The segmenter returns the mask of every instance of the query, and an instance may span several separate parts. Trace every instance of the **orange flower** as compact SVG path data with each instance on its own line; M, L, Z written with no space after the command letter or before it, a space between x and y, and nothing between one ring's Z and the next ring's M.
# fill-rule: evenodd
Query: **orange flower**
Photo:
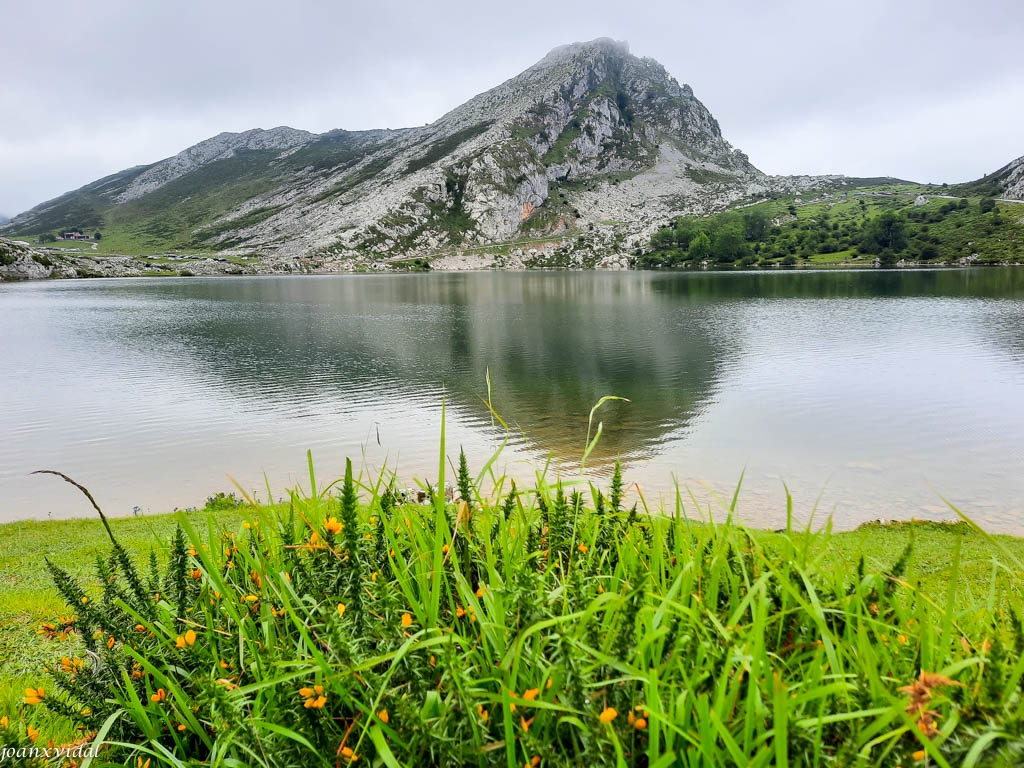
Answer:
M9 725L9 719L6 715L0 718L0 728L6 729Z
M152 694L150 698L153 703L158 703L163 702L166 698L166 693L163 688L159 688L156 693Z
M187 728L186 724L181 723L177 725L177 730L180 732L184 732Z
M144 763L142 757L137 757L136 768L150 768L151 763L151 759L147 758Z
M305 699L304 703L304 707L308 709L322 709L326 703L327 698L324 694L324 688L320 685L316 685L311 688L305 687L300 689L299 693L301 697Z
M29 724L27 727L27 734L29 738L32 742L36 741L39 735L39 731Z
M107 645L108 649L113 649L113 648L115 644L115 639L112 635L108 638Z
M466 613L465 609L461 606L458 606L456 610L456 615L458 618L462 618Z
M44 689L42 687L34 688L25 688L25 696L23 700L26 705L34 706L40 704L45 697Z
M646 729L647 725L647 720L642 717L637 719L633 724L635 729L642 730Z
M600 713L599 718L600 722L604 724L609 724L617 717L618 713L614 708L607 707Z
M381 722L385 724L389 723L389 714L387 709L383 709L377 714L378 718Z
M182 649L185 648L186 644L185 638L181 636L178 636L175 641L175 644L178 649Z
M521 726L524 733L528 732L530 727L534 720L534 718L526 719L525 717L521 717Z
M340 751L341 756L345 757L349 763L355 762L358 760L358 756L355 754L353 749L349 747L343 747Z
M926 755L925 750L917 750L912 754L913 759L920 761L925 759Z
M342 531L343 525L335 517L331 517L324 523L324 527L327 532L333 535L337 535Z
M586 554L588 550L588 548L586 544L582 543L578 545L577 550L582 554Z
M532 689L527 689L524 693L522 698L527 701L532 701L536 699L540 691L537 687Z
M407 628L411 626L413 622L412 616L408 613L403 613L401 617L401 624L403 628Z
M202 578L203 572L201 569L194 569L190 571L191 577L195 580L199 580Z
M189 629L185 634L184 638L186 643L190 646L194 645L197 639L196 631Z
M489 714L488 710L483 707L483 705L479 705L477 709L478 715L482 721L487 722L489 719Z

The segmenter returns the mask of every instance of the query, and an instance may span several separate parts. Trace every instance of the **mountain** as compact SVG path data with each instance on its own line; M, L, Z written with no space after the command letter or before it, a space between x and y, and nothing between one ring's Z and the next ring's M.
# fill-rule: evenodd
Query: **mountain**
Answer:
M9 221L9 217L5 216L2 214L0 214L0 224L7 223L5 222Z
M1019 200L1024 201L1024 155L1012 161L997 171L976 181L954 187L957 194L972 195L982 195L1011 200Z
M528 240L556 249L569 263L586 266L629 249L674 215L710 213L746 196L821 183L821 178L769 178L724 139L718 123L688 85L680 85L657 61L631 55L625 43L603 39L558 47L523 73L472 99L427 126L400 130L336 131L314 134L286 127L220 134L157 163L124 170L33 208L0 227L0 233L30 235L72 227L102 230L105 247L119 247L129 254L178 249L256 255L269 262L287 262L321 268L475 250L508 256L509 247L487 250L496 244Z

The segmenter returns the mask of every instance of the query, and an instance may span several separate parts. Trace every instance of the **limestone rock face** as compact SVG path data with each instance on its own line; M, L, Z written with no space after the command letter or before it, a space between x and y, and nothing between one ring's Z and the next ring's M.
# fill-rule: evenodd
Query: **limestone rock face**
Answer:
M1024 156L1013 161L1004 169L1006 176L1004 183L1004 191L1003 195L1006 199L1019 200L1024 200Z

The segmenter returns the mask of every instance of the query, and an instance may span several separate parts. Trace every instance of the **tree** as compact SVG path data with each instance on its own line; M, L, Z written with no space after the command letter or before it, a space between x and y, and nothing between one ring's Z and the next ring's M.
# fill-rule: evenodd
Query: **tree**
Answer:
M979 211L983 214L993 211L996 207L996 200L990 197L980 199L979 204Z
M767 233L769 226L769 220L766 213L762 210L754 209L745 213L743 218L744 236L747 241L754 242L762 240Z
M699 234L700 230L695 219L691 217L682 217L676 222L675 229L675 242L680 249L685 250L689 247L693 239Z
M904 221L892 211L886 211L868 221L864 228L864 233L861 239L860 248L866 253L878 255L887 250L896 253L905 249L907 244Z
M715 261L722 263L730 263L747 255L750 251L750 247L744 240L739 227L727 226L716 231L712 243L712 251Z
M103 238L101 232L97 231L94 235L94 240L99 241Z
M712 249L710 239L705 232L700 232L694 237L689 246L688 253L691 258L697 261L703 261L710 258Z

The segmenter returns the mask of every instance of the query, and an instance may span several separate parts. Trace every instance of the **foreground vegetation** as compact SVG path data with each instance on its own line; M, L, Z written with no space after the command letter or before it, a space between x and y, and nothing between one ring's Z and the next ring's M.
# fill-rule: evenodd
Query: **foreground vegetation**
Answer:
M638 258L638 266L651 268L700 265L706 263L722 266L871 266L877 262L882 266L894 266L901 260L923 264L1016 263L1024 259L1024 205L1001 202L987 197L951 198L946 190L933 190L915 185L895 184L821 193L809 200L791 196L762 202L701 219L683 216L654 234L648 247Z
M8 645L0 707L0 746L14 748L87 739L107 745L90 765L244 766L429 765L1017 765L1024 750L1022 699L1024 635L1019 620L1023 541L987 536L967 523L872 526L842 535L788 528L778 533L748 531L729 515L725 522L696 519L682 503L657 515L624 504L625 490L617 472L608 490L538 480L531 489L516 488L484 469L474 480L462 458L454 501L430 492L427 504L406 503L387 474L372 479L352 475L323 489L310 470L309 489L272 508L214 498L207 513L75 525L76 540L44 558L64 523L26 523L4 528L3 587L13 614L31 614L47 570L61 599L44 599L36 641ZM84 553L97 548L106 542L85 579ZM20 631L8 614L3 631Z

